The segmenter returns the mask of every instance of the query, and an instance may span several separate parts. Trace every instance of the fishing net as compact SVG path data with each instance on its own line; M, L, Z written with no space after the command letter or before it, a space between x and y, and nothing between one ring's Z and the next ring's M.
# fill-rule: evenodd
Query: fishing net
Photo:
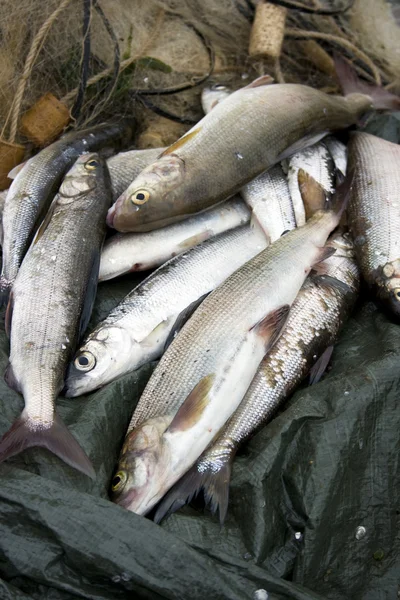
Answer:
M195 85L212 70L206 83L221 82L238 88L264 71L274 75L278 81L302 82L334 92L338 90L330 57L334 49L352 60L361 75L368 80L397 89L400 81L400 41L392 10L386 0L356 0L352 9L340 16L324 16L288 9L283 44L278 60L273 64L249 58L248 50L255 5L248 0L116 0L112 2L95 0L47 0L44 4L33 0L0 0L0 124L3 140L26 143L19 128L21 117L43 94L50 92L63 102L75 117L69 126L78 127L109 118L135 114L138 118L139 129L145 130L150 120L155 127L169 127L156 113L171 115L183 123L165 136L177 137L202 115L199 99L202 85ZM334 3L310 0L303 4L314 9L343 7L347 2L340 0ZM185 91L169 94L163 93L177 87L190 87ZM142 90L151 90L153 95L144 95Z

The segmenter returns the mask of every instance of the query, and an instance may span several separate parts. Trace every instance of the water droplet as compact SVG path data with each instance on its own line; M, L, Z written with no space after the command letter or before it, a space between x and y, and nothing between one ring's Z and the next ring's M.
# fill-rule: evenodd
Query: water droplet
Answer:
M143 81L145 82L143 83L148 83L149 79L148 77L144 77Z
M51 260L54 262L56 259L56 255L52 255L54 256L51 256Z
M131 577L130 576L130 575L125 572L123 572L122 574L121 572L121 577L123 581L129 581Z
M345 396L347 396L351 393L350 392L346 390L344 393Z
M122 578L118 575L116 575L111 578L114 583L119 583L121 579Z
M300 532L295 532L295 539L299 541L301 541L303 538L303 534Z
M247 552L243 555L244 560L245 559L246 560L251 560L253 558L251 553Z
M235 152L235 156L240 160L243 159L243 155L239 152Z
M259 589L254 592L254 600L268 600L269 596L268 592L264 589Z
M243 80L248 79L249 75L248 73L243 73L242 72L241 77Z
M68 347L66 345L62 344L61 347L62 350L64 350Z
M315 353L313 356L313 360L316 360L317 359L317 355Z
M366 534L366 528L363 526L358 526L356 529L356 531L355 536L357 540L360 540L364 538Z

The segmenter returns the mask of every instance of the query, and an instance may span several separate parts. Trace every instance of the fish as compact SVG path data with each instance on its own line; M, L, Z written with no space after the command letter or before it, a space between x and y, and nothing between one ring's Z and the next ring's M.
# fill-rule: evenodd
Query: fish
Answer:
M164 151L158 159L143 170L111 208L107 217L108 225L118 230L145 231L158 228L191 214L199 212L233 195L244 185L275 164L319 140L331 131L346 128L357 122L359 118L373 107L373 97L360 94L351 94L345 97L328 95L318 90L298 84L284 84L264 85L266 79L260 78L248 86L234 92L217 105L182 137Z
M276 342L284 329L291 306L312 267L332 255L335 250L325 246L329 234L338 225L347 200L351 181L350 177L338 189L331 210L317 212L304 226L288 232L237 270L206 298L186 323L163 355L147 384L132 417L111 486L111 499L121 506L142 516L153 508L171 487L189 470L240 404L263 358Z
M333 136L326 136L324 139L324 143L328 150L334 162L337 171L339 171L344 177L347 172L347 149L345 145L339 140Z
M240 198L236 197L209 209L198 215L189 218L181 222L147 233L135 233L117 234L108 238L103 248L100 262L99 281L105 281L129 272L145 271L159 266L175 256L220 233L248 223L250 219L250 213L245 204Z
M204 113L207 114L218 104L224 100L231 95L232 91L229 87L219 84L212 85L214 86L203 88L201 96L201 102Z
M319 204L321 198L328 198L334 192L335 188L336 171L334 162L324 142L320 142L309 147L295 154L287 160L288 166L288 184L297 226L303 225L306 221L307 216L301 189L302 182L299 178L299 170L306 176L310 175L317 184L314 192L317 196L316 200Z
M105 124L84 130L70 132L38 153L18 168L13 170L15 176L6 198L3 215L3 260L0 278L0 306L7 304L10 291L23 258L32 240L36 228L44 216L55 194L64 174L82 153L90 151L96 151L107 145L117 147L127 141L132 136L132 126L124 121L116 124Z
M363 277L375 298L388 315L399 322L400 318L400 146L370 134L362 132L352 132L348 143L349 169L355 169L354 184L348 209L348 225L354 241L356 254Z
M126 296L111 312L84 340L69 368L66 383L66 396L71 397L82 395L102 386L120 376L138 368L142 365L161 356L169 338L183 312L189 309L222 282L239 267L266 247L267 241L265 235L257 229L252 229L247 224L230 231L222 233L183 253L167 262L152 273Z
M119 153L107 159L107 165L111 179L113 202L118 198L143 169L155 161L158 157L166 148L150 149L135 149Z
M4 208L5 200L8 192L8 188L7 190L1 191L0 194L0 245L2 245L3 241L3 230L2 221Z
M319 265L319 274L309 274L292 306L284 332L273 348L263 360L242 402L216 439L195 464L161 501L154 516L156 522L183 506L203 489L205 497L214 513L218 511L221 524L225 521L229 498L229 485L233 461L239 447L269 422L276 412L310 372L321 371L313 383L321 376L329 361L334 343L353 309L358 296L360 274L354 255L353 244L346 234L333 234L327 245L336 249L335 253Z
M261 228L267 236L270 244L276 241L284 232L292 230L296 227L296 220L294 212L292 200L289 190L287 180L280 165L275 165L244 186L240 191L240 194L252 211L252 218Z
M23 395L25 404L22 414L0 440L0 463L32 445L45 447L71 466L91 477L96 476L93 467L86 454L55 412L55 401L64 384L65 371L79 340L87 326L96 293L100 253L106 230L105 217L111 202L111 184L104 160L95 153L81 155L67 174L23 261L14 284L6 314L6 328L10 335L10 357L5 379L9 386Z

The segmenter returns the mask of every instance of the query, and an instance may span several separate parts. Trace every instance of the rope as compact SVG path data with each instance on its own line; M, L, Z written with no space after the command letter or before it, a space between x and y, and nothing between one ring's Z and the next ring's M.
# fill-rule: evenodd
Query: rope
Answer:
M35 61L42 47L46 37L52 25L62 11L67 7L71 0L62 0L58 7L47 19L43 24L37 33L32 43L30 50L26 59L22 75L19 81L15 97L7 117L1 133L2 138L9 120L11 119L10 131L9 142L14 144L17 131L23 96L27 82L32 72Z
M379 70L370 58L362 51L346 39L332 34L289 28L285 30L285 36L296 38L312 38L330 41L342 46L351 52L368 66L373 75L376 85L381 86L382 82L381 76Z
M153 43L153 40L156 39L163 23L165 15L164 9L161 9L158 14L156 20L153 30L149 34L148 38L146 42L139 53L126 59L120 63L120 68L119 73L120 73L140 58L144 56ZM112 75L114 68L110 66L87 80L87 87L96 84L104 78ZM72 90L61 99L61 102L67 105L74 99L78 91L78 87Z

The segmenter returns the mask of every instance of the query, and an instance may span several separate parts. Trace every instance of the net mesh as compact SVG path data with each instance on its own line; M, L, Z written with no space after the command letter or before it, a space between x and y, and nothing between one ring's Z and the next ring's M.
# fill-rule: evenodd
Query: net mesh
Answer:
M264 72L269 72L279 80L305 83L330 91L337 91L337 82L321 62L324 50L329 54L335 49L353 61L361 75L398 91L400 80L400 38L392 10L386 0L356 0L351 11L338 17L312 15L289 9L287 14L286 33L279 62L274 65L252 60L247 56L251 28L252 4L245 0L114 0L98 0L106 21L95 8L95 2L91 2L90 35L91 50L88 65L88 79L79 116L72 126L77 127L114 117L136 114L144 130L150 122L160 124L160 117L155 118L153 111L143 106L134 92L138 89L163 89L194 82L208 71L211 57L204 39L215 51L214 71L207 84L216 82L238 87ZM43 3L36 0L0 0L0 124L3 138L9 141L14 126L15 142L25 142L16 125L23 113L46 92L51 92L70 108L75 104L81 79L84 0L47 0ZM180 93L147 97L153 105L186 121L183 130L202 115L199 99L202 85ZM344 0L304 0L303 4L316 8L339 7L345 4ZM117 40L120 56L119 77L113 77ZM27 73L27 60L36 42L36 49ZM20 107L15 105L20 94Z

